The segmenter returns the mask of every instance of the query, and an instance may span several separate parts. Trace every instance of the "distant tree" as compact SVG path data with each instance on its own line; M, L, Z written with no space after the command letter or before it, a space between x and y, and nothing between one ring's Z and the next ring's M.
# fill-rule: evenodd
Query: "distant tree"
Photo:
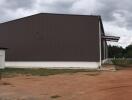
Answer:
M128 45L125 49L125 50L124 54L126 58L132 58L132 45Z
M108 57L111 58L115 58L113 57L120 58L124 57L124 53L123 55L124 49L121 47L117 46L113 46L109 45L108 48Z

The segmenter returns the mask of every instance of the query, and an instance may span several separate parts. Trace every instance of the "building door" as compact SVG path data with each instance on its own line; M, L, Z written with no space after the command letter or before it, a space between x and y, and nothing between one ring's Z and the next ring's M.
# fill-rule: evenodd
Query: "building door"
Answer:
M0 69L3 69L5 66L5 51L4 50L0 50Z

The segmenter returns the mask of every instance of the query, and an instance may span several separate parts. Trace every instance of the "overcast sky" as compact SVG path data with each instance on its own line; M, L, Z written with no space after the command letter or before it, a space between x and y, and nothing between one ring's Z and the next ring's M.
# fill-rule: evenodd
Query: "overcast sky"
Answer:
M104 27L106 34L111 35L120 36L121 38L119 42L117 43L113 43L111 44L122 46L124 47L132 43L132 5L131 0L0 0L0 23L15 19L27 16L38 13L42 12L57 13L73 14L96 15L101 15L103 20Z

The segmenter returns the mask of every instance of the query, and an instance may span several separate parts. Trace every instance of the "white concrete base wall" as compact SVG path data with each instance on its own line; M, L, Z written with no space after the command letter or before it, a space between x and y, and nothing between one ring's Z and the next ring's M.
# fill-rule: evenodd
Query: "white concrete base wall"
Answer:
M102 59L102 64L103 64L107 63L108 59L104 59L103 61Z
M56 69L60 68L61 70L61 68L66 69L73 68L74 69L78 68L76 69L80 68L81 69L97 69L98 68L100 63L98 62L7 62L5 63L6 67L11 68L56 68Z

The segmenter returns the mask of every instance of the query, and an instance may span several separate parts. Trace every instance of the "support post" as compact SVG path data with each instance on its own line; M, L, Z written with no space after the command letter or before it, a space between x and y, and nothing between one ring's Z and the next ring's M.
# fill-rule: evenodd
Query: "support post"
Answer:
M0 69L0 80L2 80L2 69Z

